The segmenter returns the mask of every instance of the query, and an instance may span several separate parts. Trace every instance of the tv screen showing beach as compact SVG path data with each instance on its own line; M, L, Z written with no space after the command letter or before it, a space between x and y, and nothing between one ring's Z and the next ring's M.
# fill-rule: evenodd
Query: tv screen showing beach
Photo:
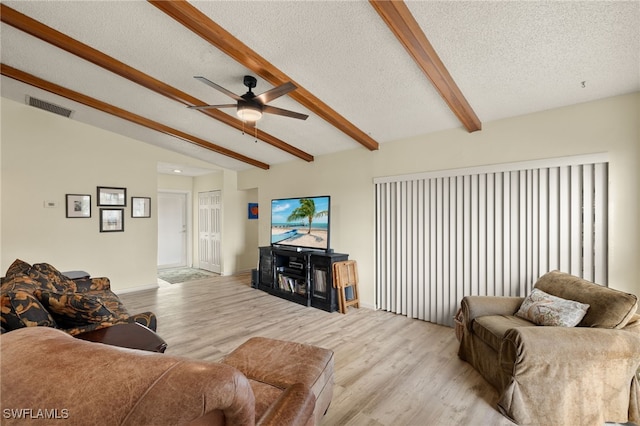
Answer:
M329 249L330 196L320 196L318 197L306 197L272 200L271 213L271 244L326 250Z

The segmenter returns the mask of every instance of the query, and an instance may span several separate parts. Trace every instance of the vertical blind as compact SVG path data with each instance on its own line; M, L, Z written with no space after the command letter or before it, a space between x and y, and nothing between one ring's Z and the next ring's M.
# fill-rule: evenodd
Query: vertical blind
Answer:
M461 298L468 295L523 296L530 292L538 277L551 270L560 270L606 286L607 282L607 209L608 163L605 155L599 154L423 174L375 179L376 241L376 308L444 325L452 325Z

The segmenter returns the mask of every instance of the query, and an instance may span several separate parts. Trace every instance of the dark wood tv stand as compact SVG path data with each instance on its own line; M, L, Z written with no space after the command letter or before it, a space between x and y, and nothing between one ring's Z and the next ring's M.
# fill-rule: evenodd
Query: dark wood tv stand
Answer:
M310 306L330 312L335 312L338 308L336 291L333 287L333 263L348 260L348 254L289 248L268 246L259 248L260 252L258 288L271 294L306 306Z

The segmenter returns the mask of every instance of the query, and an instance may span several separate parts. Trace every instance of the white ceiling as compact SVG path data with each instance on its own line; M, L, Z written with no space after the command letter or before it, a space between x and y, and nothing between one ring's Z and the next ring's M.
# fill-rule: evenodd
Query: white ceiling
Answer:
M407 6L482 123L640 90L640 1L408 1ZM368 1L192 1L194 6L380 144L447 129L464 128ZM228 97L192 78L200 74L239 95L247 92L242 83L243 75L256 75L152 5L143 1L3 1L2 3L159 80L208 103L233 103ZM2 22L0 37L2 63L271 165L291 161L304 161L253 137L249 128L246 134L14 28ZM253 166L120 119L67 99L2 76L1 96L21 102L29 95L74 110L71 118L203 160L215 169L245 170ZM286 95L270 103L275 106L311 115L306 121L266 114L258 123L258 128L312 155L317 156L363 146ZM273 87L259 76L256 94ZM162 171L180 167L179 163L161 166ZM235 109L222 110L235 116ZM207 167L193 172L204 173Z

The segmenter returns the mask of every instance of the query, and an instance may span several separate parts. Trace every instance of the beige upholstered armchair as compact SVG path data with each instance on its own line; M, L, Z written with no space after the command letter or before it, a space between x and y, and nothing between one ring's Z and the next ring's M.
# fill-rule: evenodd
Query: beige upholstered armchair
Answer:
M547 320L556 321L548 297L541 301L541 306L527 304L533 299L520 297L493 297L467 296L462 301L463 333L459 350L460 358L470 363L499 393L498 407L503 414L520 425L601 425L607 422L640 422L640 316L636 313L638 305L637 296L604 287L565 273L554 271L542 276L535 285L535 289L561 299L560 303L565 303L583 311L579 317L572 317L578 326L549 326L536 324ZM540 317L527 318L533 311Z

